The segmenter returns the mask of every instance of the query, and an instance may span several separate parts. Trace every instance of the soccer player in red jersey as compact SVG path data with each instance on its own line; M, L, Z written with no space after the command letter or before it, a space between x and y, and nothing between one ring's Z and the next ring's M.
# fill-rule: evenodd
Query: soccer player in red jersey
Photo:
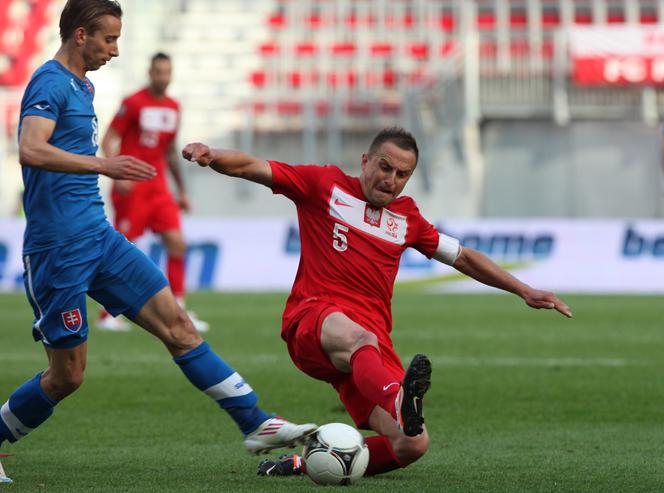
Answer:
M124 99L108 130L103 139L101 146L106 156L121 154L133 156L152 164L157 170L156 178L140 183L123 180L114 181L111 198L115 212L115 227L133 242L149 228L160 236L167 253L167 276L172 290L179 304L185 308L185 266L186 244L182 233L179 209L190 212L190 204L181 173L179 159L175 144L180 118L180 108L178 102L165 93L171 81L172 64L169 55L158 53L152 57L149 72L149 85ZM106 312L102 311L96 326L108 330L128 330L128 325L124 321L109 316ZM206 332L210 326L190 311L189 316L199 332ZM177 201L170 190L167 179L167 168L172 173L177 190Z
M214 150L201 143L188 144L183 151L183 157L223 174L239 177L268 186L276 193L285 195L296 203L301 239L301 258L295 281L283 315L282 334L294 364L309 376L332 383L357 427L374 430L378 435L366 438L370 451L369 475L386 472L413 463L427 451L429 441L422 414L422 401L430 383L431 366L425 355L416 355L405 372L389 336L392 328L391 298L401 256L406 247L413 247L428 257L445 263L481 282L517 294L532 308L554 309L571 318L571 310L552 293L535 289L521 282L479 252L460 245L457 240L440 232L422 217L414 201L400 194L416 167L419 152L414 138L400 127L380 131L362 158L360 177L348 176L335 166L302 165L294 166L274 161L265 161L234 150ZM276 463L271 473L293 474L293 461L288 459Z

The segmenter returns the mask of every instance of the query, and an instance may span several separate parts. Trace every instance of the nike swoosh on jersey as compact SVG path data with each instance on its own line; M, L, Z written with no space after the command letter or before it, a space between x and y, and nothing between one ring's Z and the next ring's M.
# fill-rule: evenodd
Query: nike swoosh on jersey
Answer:
M34 107L35 108L39 110L45 110L51 107L49 106L51 105L45 104L47 105L35 104Z
M351 207L351 205L338 198L336 198L334 202L335 205L338 205L347 207Z
M399 382L393 382L389 384L384 386L383 389L383 391L385 391L390 387L394 385L400 385Z

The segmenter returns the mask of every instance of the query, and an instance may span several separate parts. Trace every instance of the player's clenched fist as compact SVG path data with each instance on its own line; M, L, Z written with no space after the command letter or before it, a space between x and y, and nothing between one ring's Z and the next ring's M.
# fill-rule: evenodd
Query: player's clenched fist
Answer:
M144 181L149 180L155 177L157 173L156 169L151 165L143 161L130 156L122 155L102 159L102 169L101 173L111 178L116 179L139 181Z
M201 166L207 166L211 163L212 159L210 149L207 145L200 143L191 143L186 145L182 151L182 154L184 158L190 161L198 163Z

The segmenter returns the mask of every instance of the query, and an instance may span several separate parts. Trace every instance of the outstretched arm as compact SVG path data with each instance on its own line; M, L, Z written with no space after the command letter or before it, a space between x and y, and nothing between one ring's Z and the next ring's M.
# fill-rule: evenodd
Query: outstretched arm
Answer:
M529 307L540 309L554 309L568 317L573 316L570 308L565 304L553 293L535 289L517 279L480 252L466 247L461 247L457 257L451 265L459 271L480 282L515 294L523 299Z
M153 178L156 174L155 168L145 162L129 156L118 156L107 158L101 158L94 156L74 154L63 150L48 143L55 128L55 121L50 119L38 116L26 116L22 122L19 146L19 158L20 164L50 171L55 171L69 173L100 173L116 179L141 181Z
M242 178L270 187L272 186L272 170L268 162L237 150L223 149L210 149L208 146L201 143L193 143L185 146L182 152L183 157L188 160L197 163L201 166L211 168L219 173L230 176Z

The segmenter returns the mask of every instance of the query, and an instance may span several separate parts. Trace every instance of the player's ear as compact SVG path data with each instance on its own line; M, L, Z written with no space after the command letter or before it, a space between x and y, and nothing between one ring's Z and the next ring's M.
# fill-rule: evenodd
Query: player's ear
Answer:
M73 37L74 41L77 46L81 46L84 45L87 37L87 32L85 28L81 26L81 27L76 28L73 33Z
M362 156L361 165L362 170L364 170L369 159L368 155L365 152Z

